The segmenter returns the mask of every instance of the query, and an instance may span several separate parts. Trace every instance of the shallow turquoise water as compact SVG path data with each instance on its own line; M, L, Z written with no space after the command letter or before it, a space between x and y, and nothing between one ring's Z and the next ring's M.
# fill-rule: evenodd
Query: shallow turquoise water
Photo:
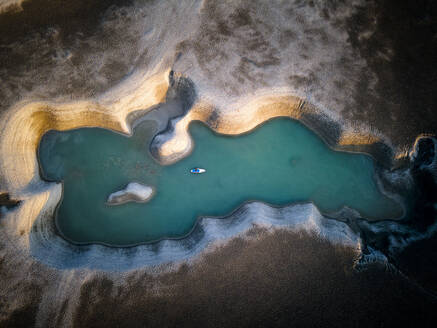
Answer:
M328 213L338 210L345 205L355 209L368 218L388 218L398 216L403 213L399 205L382 194L375 183L373 159L366 155L333 151L314 133L298 122L284 118L270 121L248 134L235 137L218 135L199 122L191 123L190 132L195 141L195 147L191 155L170 166L160 166L151 156L148 149L154 130L154 123L149 121L141 123L130 138L104 129L86 128L64 132L51 131L44 136L39 147L39 156L43 177L49 180L64 181L64 196L58 210L57 226L65 237L77 243L101 242L119 246L151 241L165 237L181 237L191 230L199 215L214 216L226 215L247 200L259 200L277 205L312 200L322 212ZM147 203L132 203L116 206L105 205L108 195L123 188L132 181L154 186L157 194ZM207 168L207 173L199 175L190 174L189 170L194 167Z

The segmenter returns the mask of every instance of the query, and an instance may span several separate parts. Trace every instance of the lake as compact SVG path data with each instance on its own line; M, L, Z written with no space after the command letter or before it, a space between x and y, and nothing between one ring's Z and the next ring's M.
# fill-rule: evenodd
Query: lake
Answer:
M394 218L402 215L403 210L399 204L381 193L376 183L374 161L369 155L335 151L330 148L313 132L299 122L284 117L269 121L247 134L236 136L218 135L200 122L191 123L190 132L195 144L193 151L189 156L169 166L163 166L156 162L149 151L149 145L156 132L154 121L144 121L135 128L131 137L100 128L84 128L62 132L50 131L43 136L38 151L42 176L48 181L63 181L63 195L55 220L58 229L63 236L74 243L103 243L115 246L124 246L149 242L165 238L179 238L189 233L200 216L225 216L248 200L257 200L280 206L290 203L312 201L324 213L328 214L347 206L356 210L364 217L372 219ZM154 187L156 193L148 203L128 203L111 207L105 203L109 194L124 188L130 182L137 182ZM203 174L190 174L190 169L195 167L205 168L207 172Z

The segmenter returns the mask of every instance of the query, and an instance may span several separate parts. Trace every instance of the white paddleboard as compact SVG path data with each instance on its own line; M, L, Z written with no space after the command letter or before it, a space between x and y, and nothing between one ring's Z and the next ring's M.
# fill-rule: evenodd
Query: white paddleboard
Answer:
M205 169L201 168L194 168L189 171L194 174L198 174L205 173L206 171Z

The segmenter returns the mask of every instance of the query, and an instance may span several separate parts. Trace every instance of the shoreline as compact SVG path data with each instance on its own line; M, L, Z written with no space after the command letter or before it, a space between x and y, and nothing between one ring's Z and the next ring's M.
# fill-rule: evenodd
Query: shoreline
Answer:
M38 158L34 162L40 139L45 132L52 129L64 130L85 127L99 127L130 135L140 112L148 112L158 125L157 132L150 146L151 155L165 166L188 155L192 148L193 143L187 128L192 121L201 121L216 133L235 135L249 132L269 120L279 117L287 117L297 120L320 136L332 150L357 152L357 148L368 155L370 150L376 150L376 154L387 147L379 138L363 133L355 135L342 127L340 123L334 122L312 105L295 96L269 95L254 99L236 110L220 110L199 100L192 99L187 102L193 104L186 109L181 106L179 115L159 112L153 116L153 111L175 99L180 101L179 97L188 95L196 95L189 80L180 76L175 77L170 70L158 77L153 77L148 85L154 97L148 104L142 106L134 102L135 106L127 107L102 107L97 103L88 102L77 104L62 104L57 107L53 104L31 103L9 112L10 116L4 125L0 146L3 152L8 139L8 131L14 131L14 126L5 125L10 122L28 123L33 139L21 133L11 139L17 143L23 142L28 148L22 149L21 157L12 157L17 162L23 162L22 168L24 179L16 179L19 166L3 161L0 166L0 179L6 180L7 191L15 198L23 201L17 209L7 212L8 222L15 222L10 228L22 247L31 255L48 264L46 259L51 255L38 256L51 249L61 253L84 253L83 258L92 258L93 248L103 247L117 259L120 250L145 248L139 252L147 252L147 248L160 248L171 241L186 242L207 217L198 218L191 231L180 238L162 238L156 241L121 247L90 243L85 244L73 243L60 234L54 223L56 210L62 198L62 184L44 181L40 178ZM285 208L299 206L295 204L276 207L257 201L247 201L222 219L230 218L235 213L251 204L262 204L280 212ZM182 260L177 258L163 256L156 264ZM168 82L165 94L161 93L163 80ZM192 252L184 258L194 257L199 251L197 247L196 251ZM370 152L377 165L383 166L376 156ZM214 243L214 238L209 238L208 243ZM10 147L15 149L14 142L10 142ZM200 251L206 248L208 244L203 244ZM139 262L132 267L142 266ZM60 118L66 112L69 116ZM77 259L83 265L90 266ZM143 116L139 119L150 119ZM7 170L12 166L15 170ZM20 116L25 111L24 118ZM238 122L244 122L243 127ZM236 237L232 235L226 238Z

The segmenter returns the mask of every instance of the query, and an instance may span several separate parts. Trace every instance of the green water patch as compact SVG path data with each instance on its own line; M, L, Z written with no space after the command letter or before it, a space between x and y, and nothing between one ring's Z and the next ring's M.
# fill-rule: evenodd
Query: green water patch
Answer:
M96 128L85 128L63 132L51 131L43 136L38 152L43 178L52 181L63 181L63 197L58 208L56 219L57 226L63 236L75 243L102 243L118 246L123 246L149 242L164 238L179 238L189 233L200 216L224 216L248 200L257 200L276 205L283 205L296 202L312 201L324 213L332 213L346 206L357 210L362 216L372 219L396 218L403 214L399 204L382 193L375 180L375 169L373 159L367 155L335 151L331 149L313 132L297 121L282 118L269 121L248 134L237 136L218 135L200 122L193 122L189 129L195 143L192 154L172 165L162 166L154 160L149 151L149 145L155 133L155 122L145 120L135 128L133 136L129 137L108 130ZM146 203L129 203L111 207L106 203L108 195L123 188L132 181L153 187L157 193ZM205 168L207 173L194 175L188 172L195 167Z

